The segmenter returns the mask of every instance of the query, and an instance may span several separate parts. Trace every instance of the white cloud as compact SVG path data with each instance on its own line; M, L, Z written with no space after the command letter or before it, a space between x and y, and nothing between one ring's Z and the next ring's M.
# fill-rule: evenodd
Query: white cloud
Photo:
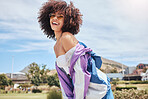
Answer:
M84 16L84 23L81 29L81 34L78 34L78 39L82 40L85 43L89 45L89 47L93 48L95 52L104 57L111 58L116 61L120 61L119 56L120 58L122 53L124 60L130 62L134 61L134 62L138 61L138 62L142 61L147 62L145 61L148 57L147 55L142 58L140 57L139 61L135 57L139 57L139 55L143 56L146 53L148 53L148 49L147 40L148 32L147 34L148 28L147 29L148 23L148 14L146 13L148 9L148 6L146 6L148 3L146 0L138 1L140 0L122 0L114 1L104 0L94 1L90 3L89 2L80 0L82 1L75 1L75 4L79 6ZM132 55L132 58L128 56ZM137 12L138 9L138 14Z
M115 7L116 8L121 12L126 15L126 17L130 18L130 20L135 21L139 21L139 20L144 22L147 21L148 21L148 12L147 14L148 10L148 6L146 5L148 5L148 1L146 0L119 0L115 2L113 2L113 3Z
M20 52L33 51L37 51L35 50L39 51L37 50L42 51L40 50L44 51L42 50L46 51L52 49L53 49L54 42L52 42L51 40L47 42L27 42L24 44L17 45L18 47L18 49L12 49L7 51L12 52ZM53 54L53 51L49 51L50 54L52 52Z
M38 0L31 1L29 0L24 0L26 1L22 0L10 0L12 1L5 0L1 0L0 9L1 7L1 19L6 20L20 20L24 19L27 20L31 20L35 18L35 16L37 13L38 7L41 5L36 1L40 1Z
M148 53L147 37L148 37L147 29L148 23L148 5L147 7L148 1L146 0L116 0L112 1L108 0L95 0L92 2L84 0L73 0L75 6L79 8L83 15L83 24L80 32L76 37L81 41L85 43L90 47L98 54L104 57L119 61L119 57L124 56L123 59L126 62L133 61L144 62L148 59L148 55L145 55L145 53ZM20 44L16 44L16 49L10 50L11 51L20 52L36 50L49 50L53 49L48 46L53 46L54 42L48 42L46 36L42 32L39 27L37 20L38 13L39 9L46 0L32 0L34 1L28 0L11 0L9 1L5 0L1 0L0 7L0 40L8 40L6 41L13 40L38 40L36 44L35 41L24 43L24 45ZM140 57L139 61L136 57ZM71 0L65 0L68 2Z
M5 0L2 0L0 4L0 21L0 30L1 32L0 37L1 35L0 39L5 39L9 40L14 39L24 39L46 40L46 39L45 35L43 38L43 34L39 27L37 20L38 15L37 14L41 5L44 1L42 1L42 3L38 0L34 1L26 0L27 1L21 0L13 0L9 1ZM3 33L3 31L7 31L7 33ZM5 37L1 37L4 35ZM6 37L7 35L9 37ZM9 36L11 35L12 37Z
M11 45L14 45L16 49L13 49L9 47L9 50L7 51L14 52L22 52L38 50L49 50L50 47L49 46L51 42L50 42L40 29L37 20L38 15L37 14L39 10L40 7L44 1L48 1L46 0L42 1L38 0L32 0L34 1L26 0L12 0L10 1L6 0L2 0L0 4L0 25L0 39L1 43L3 40L3 44L16 40L26 40L26 43L20 42L22 41L15 43L11 43ZM28 40L32 40L32 42L28 42ZM1 48L1 52L3 50L5 49ZM36 42L38 43L33 43ZM36 41L33 41L34 40ZM53 45L53 42L52 43Z

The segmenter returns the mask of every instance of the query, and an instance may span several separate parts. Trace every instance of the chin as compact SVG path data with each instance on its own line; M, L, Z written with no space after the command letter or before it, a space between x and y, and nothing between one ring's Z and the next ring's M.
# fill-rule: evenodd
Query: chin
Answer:
M53 28L52 29L52 30L58 32L62 30L60 29L55 27Z

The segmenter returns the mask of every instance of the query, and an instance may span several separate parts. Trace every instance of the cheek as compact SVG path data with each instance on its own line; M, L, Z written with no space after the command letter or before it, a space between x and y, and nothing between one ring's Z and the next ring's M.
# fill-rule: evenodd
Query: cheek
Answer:
M50 19L50 25L51 27L51 23L52 23Z
M61 23L61 24L63 28L64 23L64 19L60 21L62 22Z

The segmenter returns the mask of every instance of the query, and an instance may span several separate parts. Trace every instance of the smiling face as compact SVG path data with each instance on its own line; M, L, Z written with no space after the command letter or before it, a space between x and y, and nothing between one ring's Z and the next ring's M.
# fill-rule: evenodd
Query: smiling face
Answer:
M64 24L64 15L58 12L54 13L52 13L49 15L50 19L50 23L51 27L54 32L62 32L62 28Z

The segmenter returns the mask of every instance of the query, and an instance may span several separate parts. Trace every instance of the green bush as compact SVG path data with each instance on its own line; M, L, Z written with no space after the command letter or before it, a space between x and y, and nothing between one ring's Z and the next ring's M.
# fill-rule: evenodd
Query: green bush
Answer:
M14 90L10 90L9 93L15 93L15 91Z
M26 90L25 93L28 93L28 90Z
M60 87L58 75L57 73L51 76L48 76L47 81L49 86L55 86Z
M5 86L1 85L0 84L0 89L5 90Z
M7 94L8 92L9 91L1 90L0 89L0 94Z
M130 81L131 84L148 84L148 81Z
M32 93L41 93L43 91L39 89L34 89L33 88Z
M25 83L24 84L20 84L19 88L20 87L25 88L33 86L31 84Z
M130 81L118 81L117 84L124 84Z
M137 89L137 87L133 86L129 86L125 87L116 87L116 90L120 90L125 89L129 90L130 89Z
M117 81L117 84L148 84L148 81ZM113 81L112 80L112 82L113 82Z
M18 93L22 93L22 91L20 90L18 91L16 92Z
M118 78L114 79L113 77L112 81L120 81L120 79Z
M112 81L113 86L114 85L117 85L117 81Z
M0 94L3 94L4 90L0 89Z
M62 96L61 91L51 90L47 96L47 99L62 99Z

